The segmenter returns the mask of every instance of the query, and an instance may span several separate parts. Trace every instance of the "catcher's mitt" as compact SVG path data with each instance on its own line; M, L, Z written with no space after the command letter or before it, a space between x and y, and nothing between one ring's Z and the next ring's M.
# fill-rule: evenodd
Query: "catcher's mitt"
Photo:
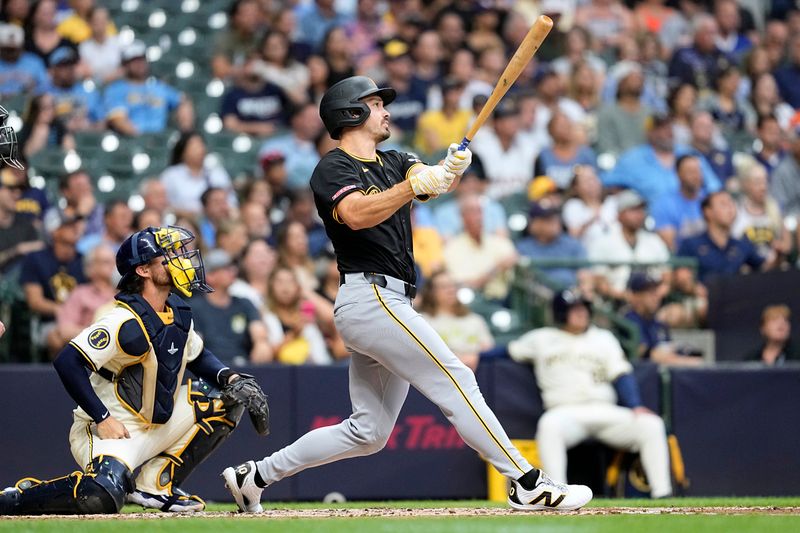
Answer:
M247 409L253 426L260 435L264 436L269 434L269 410L266 396L254 377L254 376L246 374L239 374L240 377L233 382L226 385L221 392L221 398L225 404L238 404L242 405Z

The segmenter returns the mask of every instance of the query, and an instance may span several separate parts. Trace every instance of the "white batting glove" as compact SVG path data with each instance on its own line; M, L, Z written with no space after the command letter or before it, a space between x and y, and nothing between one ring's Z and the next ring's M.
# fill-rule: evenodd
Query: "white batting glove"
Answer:
M445 170L445 176L440 188L437 192L437 194L443 194L447 192L450 188L453 182L456 178L456 175L452 173Z
M408 178L413 191L418 196L425 195L434 196L446 191L449 187L455 176L449 177L443 166L429 166Z
M446 170L454 175L461 176L471 163L472 159L472 152L467 147L463 150L459 150L459 144L454 143L449 146L447 155L444 161L443 165Z

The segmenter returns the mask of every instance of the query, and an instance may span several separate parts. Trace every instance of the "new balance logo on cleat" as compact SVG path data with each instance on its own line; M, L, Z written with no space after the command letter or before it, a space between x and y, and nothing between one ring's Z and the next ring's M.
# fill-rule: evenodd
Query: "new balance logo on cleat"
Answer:
M570 485L555 483L541 471L536 486L531 490L527 490L519 484L516 480L512 480L508 495L508 503L513 509L532 511L563 511L579 509L592 500L592 490L582 485Z
M559 495L553 502L553 497L552 493L548 491L544 491L538 496L529 503L532 504L537 504L539 501L544 500L544 505L548 507L556 507L564 500L565 496L564 494Z

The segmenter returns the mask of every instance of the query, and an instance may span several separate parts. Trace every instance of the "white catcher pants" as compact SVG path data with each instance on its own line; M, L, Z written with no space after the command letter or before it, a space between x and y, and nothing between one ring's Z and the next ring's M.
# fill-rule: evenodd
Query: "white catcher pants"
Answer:
M635 414L631 409L609 404L591 403L555 407L546 411L539 420L537 431L537 445L543 468L555 481L565 483L567 472L567 450L591 437L612 447L640 453L641 461L651 487L651 496L655 498L670 495L672 491L670 477L668 448L663 420L657 415L646 413Z

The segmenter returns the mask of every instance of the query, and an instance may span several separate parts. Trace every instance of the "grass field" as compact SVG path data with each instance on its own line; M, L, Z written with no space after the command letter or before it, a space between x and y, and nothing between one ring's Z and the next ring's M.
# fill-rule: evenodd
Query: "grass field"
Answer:
M0 518L0 531L31 532L126 532L133 531L189 533L219 532L226 533L260 531L293 532L376 533L402 531L422 531L426 533L529 532L660 532L774 532L800 531L800 498L682 498L665 500L595 500L589 507L574 513L554 514L513 513L503 504L481 501L436 501L350 502L339 504L302 503L294 504L267 504L263 515L244 515L233 513L234 506L227 504L211 504L205 514L180 516L156 512L142 513L141 507L127 506L123 516L54 518Z

